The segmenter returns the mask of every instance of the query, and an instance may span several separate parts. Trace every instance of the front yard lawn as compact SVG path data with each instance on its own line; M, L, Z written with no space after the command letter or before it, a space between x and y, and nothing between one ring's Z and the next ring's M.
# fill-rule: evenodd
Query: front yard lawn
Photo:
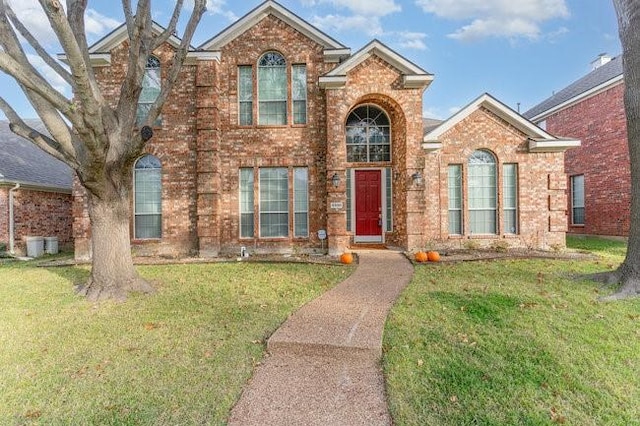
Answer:
M384 367L391 410L396 425L541 425L550 424L593 425L640 425L640 299L610 303L598 303L598 295L609 291L590 281L572 279L579 274L596 272L615 267L623 260L625 244L599 240L569 239L570 246L597 253L599 260L504 260L418 266L412 282L393 309L386 326L384 345Z
M346 278L352 269L347 267L298 264L264 264L248 263L148 266L138 268L142 275L156 284L158 294L151 296L132 296L126 303L93 305L73 294L72 285L87 278L89 272L84 268L37 268L29 264L13 262L0 265L0 424L85 425L152 425L223 424L255 366L262 359L265 349L264 340L297 308Z

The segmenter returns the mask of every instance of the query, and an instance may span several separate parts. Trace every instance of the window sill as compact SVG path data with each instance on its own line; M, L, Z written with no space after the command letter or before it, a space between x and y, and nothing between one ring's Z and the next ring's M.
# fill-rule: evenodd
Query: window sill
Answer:
M575 228L584 228L585 226L585 224L571 224L570 227Z
M131 244L134 245L142 245L149 244L158 243L162 241L162 237L158 238L138 239L132 239Z

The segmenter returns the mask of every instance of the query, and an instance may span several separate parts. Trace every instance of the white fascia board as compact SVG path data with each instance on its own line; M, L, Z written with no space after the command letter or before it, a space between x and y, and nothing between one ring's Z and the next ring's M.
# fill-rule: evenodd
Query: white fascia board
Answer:
M103 67L111 65L111 53L92 53L94 54L89 54L89 56L92 67ZM57 59L66 64L69 65L66 54L58 54Z
M563 152L569 149L579 147L581 146L581 140L561 139L547 140L533 139L529 139L529 152L534 153L548 153Z
M374 40L353 55L339 66L327 74L327 76L344 75L363 62L371 56L375 54L406 75L419 76L433 76L389 48L377 40Z
M347 58L351 55L351 49L347 48L342 49L325 49L323 53L324 53L324 59L326 63L338 63Z
M439 139L441 135L452 128L476 110L483 107L500 117L530 137L548 140L557 140L553 136L537 126L510 108L487 93L485 93L460 110L447 120L424 137L424 142L430 142Z
M344 87L346 85L347 77L345 76L323 76L319 78L319 84L322 89L336 89Z
M403 83L404 83L403 87L406 89L414 89L427 88L431 83L434 79L434 75L405 75L403 78Z
M538 122L561 110L565 109L577 103L602 92L618 84L622 83L625 75L621 74L620 75L576 96L541 113L529 119L534 122Z
M187 65L193 65L200 61L215 61L220 62L221 58L221 51L191 51L188 52L184 63Z
M422 148L425 152L429 153L438 151L438 150L442 149L443 145L443 143L435 141L429 141L431 142L426 142L422 143Z
M224 46L258 23L267 16L271 14L294 28L301 33L312 40L328 49L343 49L346 47L279 4L273 1L266 1L231 25L217 35L200 46L199 49L208 50L219 50Z
M122 25L103 38L89 48L89 53L91 54L109 52L128 38L128 33L126 24L122 24ZM176 37L175 35L171 35L167 41L172 47L177 48L180 46L181 42L180 38ZM152 26L152 31L155 36L164 32L165 28L153 21Z

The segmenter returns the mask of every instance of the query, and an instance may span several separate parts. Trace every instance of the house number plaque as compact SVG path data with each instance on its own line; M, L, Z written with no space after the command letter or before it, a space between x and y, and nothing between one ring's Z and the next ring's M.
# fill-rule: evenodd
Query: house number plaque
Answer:
M341 202L331 202L330 205L331 209L333 209L338 210L343 208L343 203Z

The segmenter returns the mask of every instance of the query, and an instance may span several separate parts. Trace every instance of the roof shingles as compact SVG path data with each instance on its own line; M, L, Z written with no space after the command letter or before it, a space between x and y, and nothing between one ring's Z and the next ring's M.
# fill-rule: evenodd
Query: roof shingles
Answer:
M70 192L72 187L73 172L67 165L49 155L29 141L13 133L10 129L8 121L0 121L0 184L13 184L18 183L35 186L61 192ZM44 125L38 120L24 120L28 125L40 131L44 131Z

